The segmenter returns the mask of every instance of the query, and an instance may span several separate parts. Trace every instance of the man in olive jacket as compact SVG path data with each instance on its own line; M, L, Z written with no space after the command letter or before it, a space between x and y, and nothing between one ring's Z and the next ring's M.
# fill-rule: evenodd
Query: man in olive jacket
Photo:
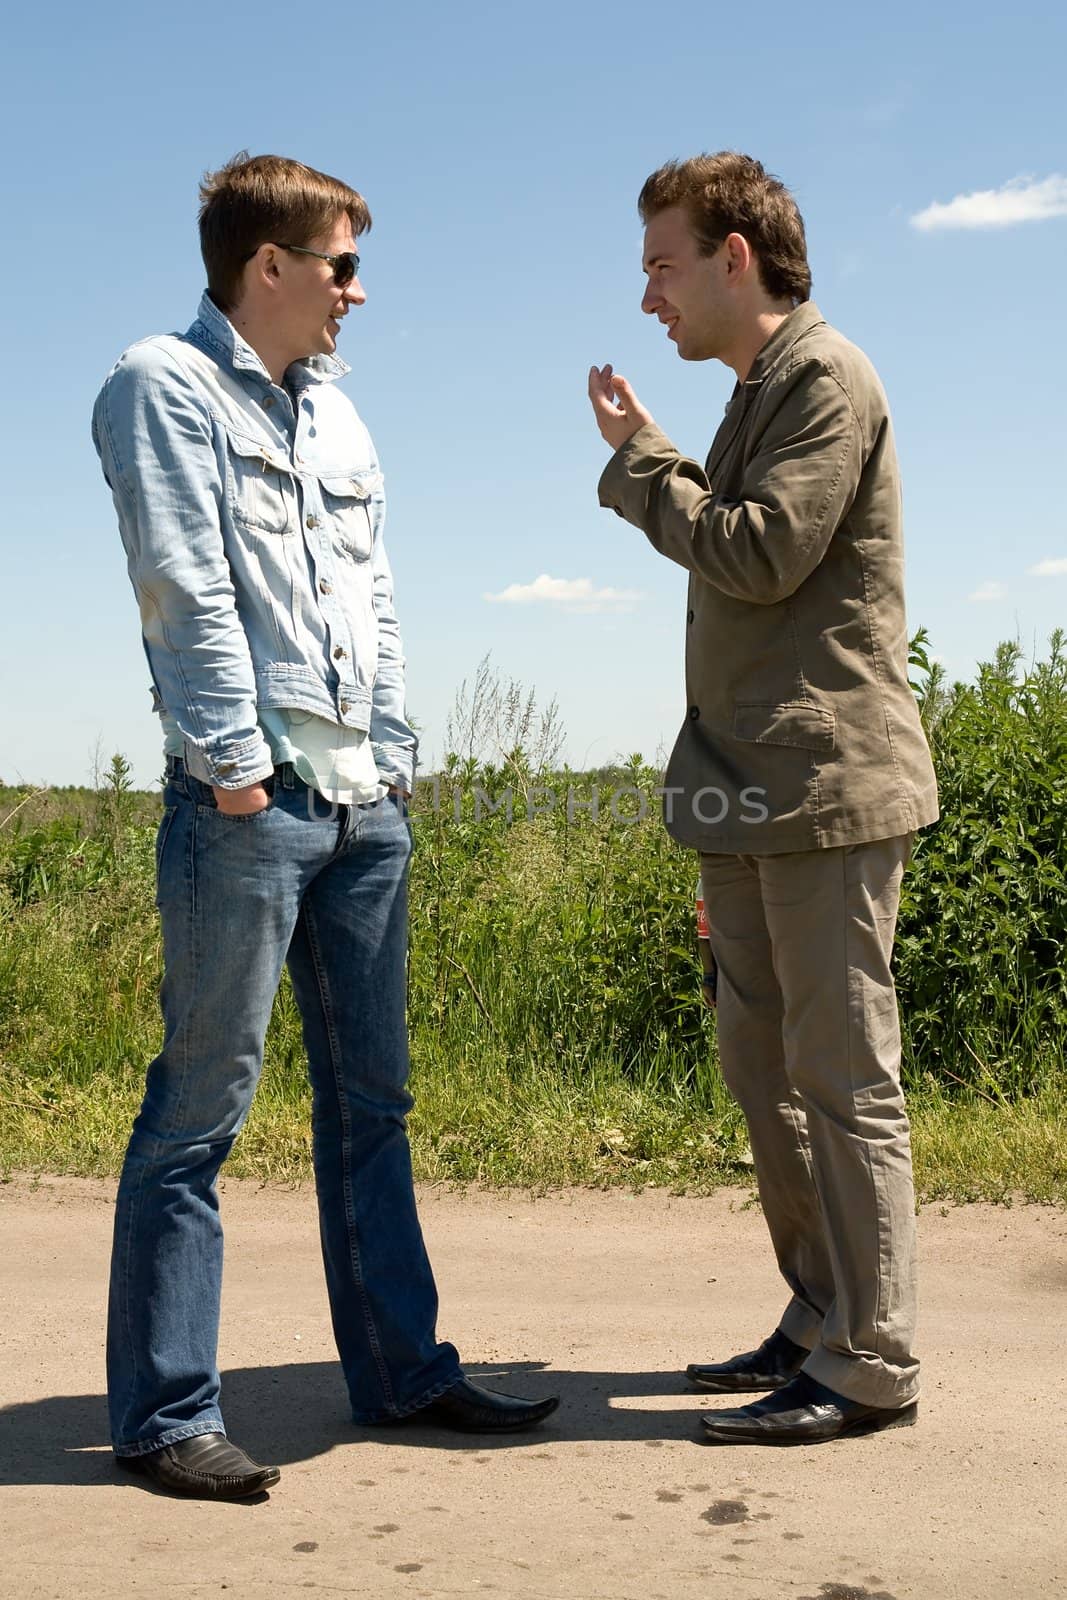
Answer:
M705 1417L706 1435L720 1442L800 1443L915 1419L919 1368L912 1349L915 1317L915 1233L909 1131L901 1088L899 1024L890 964L900 886L915 831L938 817L935 774L907 674L900 487L887 399L867 357L827 324L811 300L803 221L789 192L750 157L724 152L665 166L648 178L638 204L645 228L643 311L659 318L683 360L719 359L736 372L737 384L704 466L681 455L611 366L591 369L589 391L600 432L615 452L600 481L600 498L689 574L686 664L687 711L665 777L665 825L679 842L698 850L718 987L718 1036L723 1075L746 1115L765 1217L791 1298L776 1331L755 1351L687 1371L696 1387L713 1393L766 1393L766 1399Z

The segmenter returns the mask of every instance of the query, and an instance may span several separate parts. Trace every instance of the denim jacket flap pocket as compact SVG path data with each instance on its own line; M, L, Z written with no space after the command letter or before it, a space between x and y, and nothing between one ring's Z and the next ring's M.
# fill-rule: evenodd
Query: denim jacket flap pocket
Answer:
M234 518L246 527L277 536L296 532L299 522L296 488L291 466L280 452L264 442L231 429L227 433L230 456L232 507Z
M381 484L381 472L369 469L364 471L318 474L324 507L329 517L333 534L343 552L352 559L363 562L370 557L373 539L373 529L370 516L370 501Z
M734 736L743 741L804 749L819 754L829 754L834 750L836 714L807 701L777 703L736 703L734 710Z

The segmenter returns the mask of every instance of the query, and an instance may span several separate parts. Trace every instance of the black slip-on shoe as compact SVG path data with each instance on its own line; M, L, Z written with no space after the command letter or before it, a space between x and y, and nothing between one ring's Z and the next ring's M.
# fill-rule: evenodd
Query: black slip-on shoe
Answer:
M893 1427L913 1425L919 1408L915 1402L900 1408L873 1407L847 1398L802 1372L784 1387L759 1402L737 1409L724 1409L702 1417L704 1439L718 1443L750 1443L770 1445L794 1445L824 1442L849 1434L868 1433Z
M694 1387L701 1391L721 1393L767 1392L780 1389L796 1376L810 1352L792 1341L780 1329L776 1329L756 1350L744 1353L720 1363L689 1364L685 1374Z
M559 1404L559 1397L531 1400L488 1390L468 1379L464 1378L427 1405L410 1414L405 1420L415 1423L437 1425L454 1431L495 1433L518 1430L538 1424L556 1410Z
M280 1479L279 1468L259 1466L221 1433L207 1433L184 1439L145 1454L117 1456L115 1461L124 1469L147 1477L170 1492L206 1499L237 1500L249 1498L273 1487Z

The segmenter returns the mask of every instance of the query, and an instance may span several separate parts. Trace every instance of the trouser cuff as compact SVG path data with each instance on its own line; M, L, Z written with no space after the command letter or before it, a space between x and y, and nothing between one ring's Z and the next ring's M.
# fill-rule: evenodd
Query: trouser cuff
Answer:
M784 1312L779 1324L780 1331L794 1343L803 1348L812 1351L819 1345L823 1319L812 1307L794 1296Z
M114 1444L113 1451L116 1456L122 1458L131 1458L153 1453L170 1445L195 1437L210 1433L227 1434L221 1416L213 1419L205 1419L200 1422L173 1426L152 1439L139 1441L129 1444Z
M919 1368L917 1362L909 1362L907 1367L894 1366L867 1355L845 1355L819 1345L805 1361L803 1370L821 1384L857 1403L885 1409L898 1409L913 1403L919 1395Z

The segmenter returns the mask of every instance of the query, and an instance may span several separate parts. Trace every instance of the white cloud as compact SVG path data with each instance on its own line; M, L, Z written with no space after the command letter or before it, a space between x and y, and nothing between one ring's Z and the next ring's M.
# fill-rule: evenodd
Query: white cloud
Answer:
M919 230L994 228L1067 215L1067 177L1057 174L1039 180L1028 176L1019 176L999 188L958 195L946 203L935 202L910 217L911 225Z
M1000 600L1006 596L1007 590L1002 583L995 581L986 581L967 596L968 601L980 603Z
M914 91L912 85L906 83L894 92L887 93L877 100L869 101L865 104L861 113L862 122L872 127L886 127L895 122L908 111L914 99Z
M1067 558L1048 558L1026 569L1029 575L1038 576L1067 576Z
M484 594L482 598L491 603L526 605L531 604L551 604L573 612L587 613L629 611L641 597L640 592L609 587L595 588L589 578L563 579L541 574L533 582L526 584L511 584L498 594Z

